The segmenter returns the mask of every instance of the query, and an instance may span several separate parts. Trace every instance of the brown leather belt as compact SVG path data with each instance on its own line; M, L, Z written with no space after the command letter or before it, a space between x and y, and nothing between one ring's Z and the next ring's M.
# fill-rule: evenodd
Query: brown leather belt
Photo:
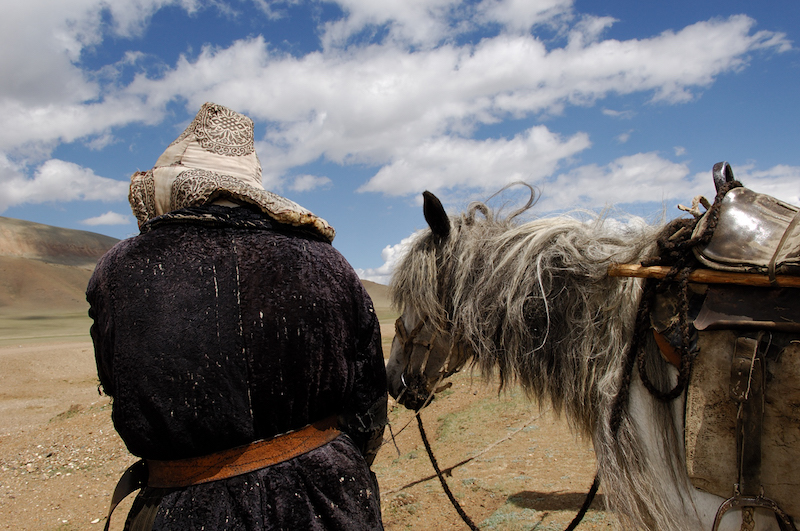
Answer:
M233 477L276 464L296 457L325 444L336 438L341 432L336 428L337 418L333 416L292 432L277 436L271 439L258 441L242 446L199 457L167 461L147 460L148 476L147 486L159 488L185 487Z
M199 457L167 461L149 460L140 460L127 469L118 483L113 494L104 530L108 531L112 513L121 500L134 491L144 487L165 488L180 488L229 478L271 466L292 459L330 442L340 435L341 431L337 427L337 417L335 415L295 431L279 435L267 440L262 440L238 447Z

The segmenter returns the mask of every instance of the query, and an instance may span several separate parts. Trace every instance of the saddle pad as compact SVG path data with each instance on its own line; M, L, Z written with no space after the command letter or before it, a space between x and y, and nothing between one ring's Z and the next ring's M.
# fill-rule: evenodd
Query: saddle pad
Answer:
M740 333L729 330L699 332L698 343L700 350L694 363L687 393L685 435L687 471L694 487L727 499L733 495L733 488L738 479L735 432L737 407L729 395L731 362L735 342ZM800 514L800 441L800 413L797 409L800 399L800 339L785 346L775 360L767 356L766 363L765 411L763 421L761 478L765 496L774 500L783 510L797 518Z
M742 186L729 191L722 200L718 222L710 242L704 247L696 247L694 251L699 261L712 269L764 274L773 273L800 275L800 209L767 195L757 193ZM695 229L695 236L705 230L708 223L707 215L700 220ZM770 273L770 265L774 260L774 270Z

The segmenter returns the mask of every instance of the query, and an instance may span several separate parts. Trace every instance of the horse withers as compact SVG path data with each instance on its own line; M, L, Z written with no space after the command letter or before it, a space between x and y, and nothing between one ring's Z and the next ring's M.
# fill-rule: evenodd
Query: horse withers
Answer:
M448 375L470 363L486 375L498 375L502 387L515 381L539 404L551 403L575 431L592 437L607 505L615 512L623 529L680 530L712 529L718 509L735 490L732 483L726 495L696 487L687 471L685 426L686 394L680 387L681 378L695 380L695 374L680 370L665 360L654 333L641 334L636 325L644 321L640 307L645 284L641 278L609 276L609 267L619 263L640 263L658 254L657 240L666 227L601 219L580 220L567 216L537 219L526 223L516 222L521 210L501 220L485 204L475 203L462 215L449 217L435 196L426 192L424 213L430 228L419 234L396 270L391 284L395 305L402 310L387 369L390 393L409 408L417 410L429 401ZM769 508L744 509L738 506L726 510L717 523L720 530L741 530L743 514L759 530L781 529ZM661 400L650 389L678 390L676 399ZM689 387L692 408L701 404L691 390L698 388L694 382ZM766 362L767 374L779 370L775 360ZM692 284L694 296L703 296L704 285ZM634 350L642 353L638 358L628 354ZM790 440L777 443L798 446ZM691 457L696 463L697 444ZM771 400L769 384L765 396Z

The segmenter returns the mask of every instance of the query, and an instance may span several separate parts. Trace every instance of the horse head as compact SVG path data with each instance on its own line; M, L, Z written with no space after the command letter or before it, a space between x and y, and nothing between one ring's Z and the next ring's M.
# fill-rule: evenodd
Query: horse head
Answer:
M441 315L430 315L407 301L403 306L403 312L395 324L396 333L392 345L390 358L387 364L387 373L389 392L400 403L410 409L418 411L430 402L436 392L448 388L451 384L442 384L443 380L460 369L469 357L468 350L462 342L454 341L449 321ZM432 193L425 191L424 196L424 216L431 230L425 237L435 253L450 236L451 223L440 201Z

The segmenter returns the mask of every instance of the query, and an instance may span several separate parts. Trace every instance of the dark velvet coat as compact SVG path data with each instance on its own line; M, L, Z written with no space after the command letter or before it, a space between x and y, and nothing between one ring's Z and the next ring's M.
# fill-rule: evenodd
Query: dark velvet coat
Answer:
M143 489L133 507L157 506L154 529L186 530L203 529L291 530L308 529L381 529L379 492L369 465L381 441L386 412L386 381L378 321L370 299L349 263L328 243L310 232L277 223L245 207L204 206L181 210L148 221L139 236L121 241L100 260L87 290L100 384L113 399L113 423L132 454L151 459L166 460L200 456L290 431L336 414L345 435L311 452L274 466L234 478L176 490Z

